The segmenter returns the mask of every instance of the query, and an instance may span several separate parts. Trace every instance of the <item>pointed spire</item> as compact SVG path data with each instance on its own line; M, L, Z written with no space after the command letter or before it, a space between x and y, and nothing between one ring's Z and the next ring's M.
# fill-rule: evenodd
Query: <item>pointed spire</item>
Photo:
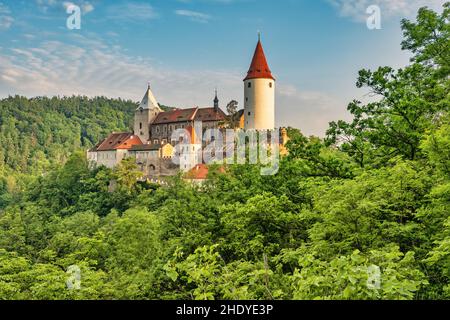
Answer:
M258 42L254 54L247 76L244 81L251 79L263 78L275 80L268 65L262 45L261 41L260 32L258 32Z
M217 87L215 90L214 108L216 110L218 110L219 106L219 101L217 93Z
M155 109L159 111L162 111L159 106L159 105L150 88L150 82L148 82L148 87L146 92L141 102L138 107L138 109Z

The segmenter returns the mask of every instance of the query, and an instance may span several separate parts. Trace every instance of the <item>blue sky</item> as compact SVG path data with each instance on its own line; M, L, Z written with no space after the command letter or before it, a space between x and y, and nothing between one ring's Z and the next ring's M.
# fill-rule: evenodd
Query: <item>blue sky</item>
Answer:
M232 99L239 101L242 107L243 83L256 43L258 30L262 31L262 40L270 66L277 80L277 125L298 127L307 134L323 135L329 121L349 118L345 106L354 98L365 99L367 91L355 88L357 71L362 68L375 68L382 65L400 67L408 63L408 53L400 50L401 35L400 22L401 17L413 18L418 8L425 5L438 9L445 0L170 0L116 0L26 0L0 0L0 97L17 94L29 96L82 94L90 96L103 95L140 101L149 80L159 102L170 106L185 107L212 105L214 87L218 88L222 106ZM66 8L71 2L81 8L81 30L69 30L66 26L67 17ZM366 8L373 3L381 8L381 30L369 30L366 25Z

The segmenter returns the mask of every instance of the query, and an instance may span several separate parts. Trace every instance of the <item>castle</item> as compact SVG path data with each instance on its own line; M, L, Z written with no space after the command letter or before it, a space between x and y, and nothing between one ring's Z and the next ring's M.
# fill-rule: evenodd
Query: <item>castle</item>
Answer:
M135 111L134 124L134 132L112 133L88 152L88 159L92 165L113 168L127 157L134 157L138 166L145 175L150 178L156 178L175 175L180 169L185 172L192 171L190 175L201 180L205 175L205 168L198 159L199 150L203 147L202 142L197 142L195 129L196 123L201 122L203 130L229 128L231 115L227 115L219 106L219 100L216 93L212 107L203 108L177 109L169 111L162 111L149 85L141 102ZM244 109L240 110L234 115L233 129L240 130L275 130L275 80L268 65L260 38L259 38L250 67L244 80ZM172 160L176 151L175 146L181 142L172 139L172 133L179 129L187 130L192 141L182 142L186 149L177 165ZM286 133L284 129L282 139L286 141Z

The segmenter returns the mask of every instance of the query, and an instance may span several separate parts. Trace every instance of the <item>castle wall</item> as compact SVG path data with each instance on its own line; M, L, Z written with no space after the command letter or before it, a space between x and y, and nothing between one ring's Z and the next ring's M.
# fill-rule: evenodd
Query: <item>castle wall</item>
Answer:
M118 164L125 158L128 153L128 151L119 149L120 150L104 151L98 151L97 154L97 166L102 166L102 165L108 168L113 168Z
M178 129L184 129L188 127L193 125L192 121L188 121L184 122L171 123L163 124L159 124L151 125L151 140L152 144L165 144L167 143L174 144L172 140L171 140L173 132Z

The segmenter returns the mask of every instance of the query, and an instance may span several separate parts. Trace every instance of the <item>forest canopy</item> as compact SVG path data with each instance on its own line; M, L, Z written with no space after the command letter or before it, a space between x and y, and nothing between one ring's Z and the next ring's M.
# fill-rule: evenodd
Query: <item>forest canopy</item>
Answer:
M354 100L347 106L354 120L332 122L325 139L304 136L297 129L289 128L289 155L282 158L278 175L262 176L255 165L229 165L224 172L212 165L207 183L199 187L184 181L181 176L173 177L166 186L136 181L133 163L125 161L113 170L105 168L89 169L84 150L111 131L126 130L130 125L135 106L132 102L102 98L37 98L11 97L0 101L0 299L450 299L450 29L449 22L450 6L447 2L441 14L422 7L415 21L402 20L404 38L401 47L413 53L410 65L398 70L388 67L360 71L356 86L369 89L380 98L367 104ZM79 277L79 287L70 289L67 284L74 266ZM373 270L378 272L379 278L373 281ZM116 188L110 188L111 180L117 181Z

